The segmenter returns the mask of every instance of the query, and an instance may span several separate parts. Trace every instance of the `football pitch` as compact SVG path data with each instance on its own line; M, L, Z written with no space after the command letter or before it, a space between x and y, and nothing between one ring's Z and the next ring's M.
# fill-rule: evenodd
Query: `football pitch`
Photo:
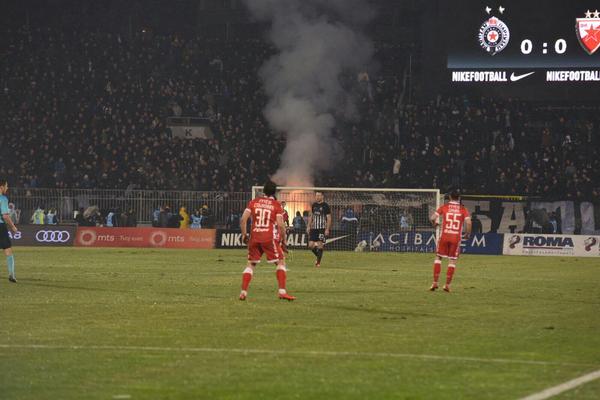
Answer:
M537 257L463 256L456 270L452 293L430 292L432 254L410 254L327 252L320 270L312 265L314 257L307 251L293 251L289 264L288 290L299 298L293 303L277 300L274 266L259 264L246 303L238 300L245 253L235 250L70 249L17 247L15 251L18 285L8 283L3 257L0 284L0 400L17 399L519 399L600 369L600 259ZM557 395L554 399L600 399L600 383L598 379Z

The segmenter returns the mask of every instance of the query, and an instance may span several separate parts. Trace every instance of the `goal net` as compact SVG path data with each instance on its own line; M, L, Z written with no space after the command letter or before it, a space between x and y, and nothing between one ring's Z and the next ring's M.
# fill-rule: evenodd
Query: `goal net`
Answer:
M326 244L327 250L366 251L389 251L430 252L435 249L435 229L431 227L429 216L436 210L440 203L440 192L436 189L371 189L304 187L278 187L277 199L281 202L285 202L285 208L289 216L288 248L302 248L308 246L307 224L316 192L322 192L326 203L330 205L332 221L331 228ZM254 186L252 190L252 197L262 196L262 187Z

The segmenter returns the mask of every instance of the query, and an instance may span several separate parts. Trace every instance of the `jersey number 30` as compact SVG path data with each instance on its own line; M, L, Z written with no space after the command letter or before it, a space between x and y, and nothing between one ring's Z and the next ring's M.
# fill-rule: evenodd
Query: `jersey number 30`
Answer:
M258 207L255 211L255 226L258 228L265 228L269 227L269 222L271 218L271 211L267 209L259 208Z

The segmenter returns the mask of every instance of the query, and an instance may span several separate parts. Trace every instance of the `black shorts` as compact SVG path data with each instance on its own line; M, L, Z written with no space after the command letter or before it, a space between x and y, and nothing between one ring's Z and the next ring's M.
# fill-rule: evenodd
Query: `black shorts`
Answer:
M8 229L6 225L6 223L0 223L0 248L3 249L8 249L12 247L12 244L9 235Z
M325 237L325 229L311 229L309 232L309 241L314 242L320 242L318 241L325 243L326 238Z

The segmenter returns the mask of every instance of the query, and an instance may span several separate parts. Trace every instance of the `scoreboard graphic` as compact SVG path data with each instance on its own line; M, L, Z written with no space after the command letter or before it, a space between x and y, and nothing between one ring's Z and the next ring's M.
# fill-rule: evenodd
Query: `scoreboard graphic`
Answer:
M507 1L503 2L482 0L461 2L455 23L449 26L447 42L448 53L447 64L450 80L454 84L466 85L471 84L510 85L545 84L549 85L578 84L600 88L600 0L592 1L583 0L571 1Z

